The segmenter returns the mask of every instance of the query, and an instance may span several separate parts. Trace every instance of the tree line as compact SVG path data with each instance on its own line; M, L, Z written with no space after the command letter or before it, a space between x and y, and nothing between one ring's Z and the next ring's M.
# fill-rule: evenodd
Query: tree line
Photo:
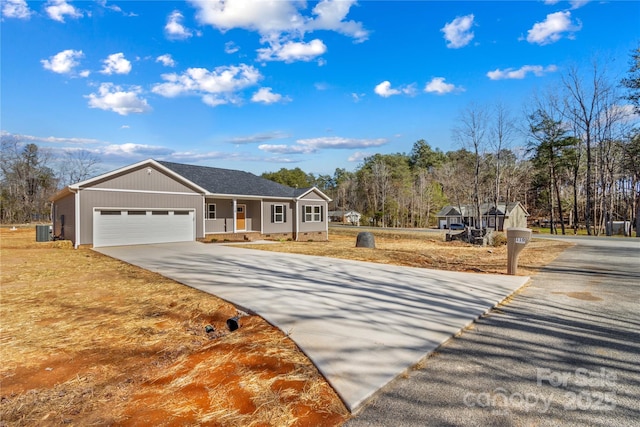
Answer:
M516 113L500 103L488 106L471 104L459 112L452 134L460 149L443 153L423 139L415 142L410 153L376 154L368 157L352 172L339 168L332 176L308 174L297 168L262 174L267 178L295 187L317 186L331 197L334 210L356 210L363 214L365 224L390 227L428 227L436 225L436 213L445 205L473 205L474 224L482 224L480 207L485 204L494 205L518 201L523 203L533 218L541 218L554 234L585 228L589 235L612 234L614 221L635 223L637 236L640 229L640 130L637 126L640 109L640 48L633 50L628 75L620 81L609 77L605 69L596 62L585 68L571 67L562 75L559 82L534 95L521 112ZM524 144L514 148L514 142L523 140Z
M48 222L51 218L51 205L49 200L57 191L70 184L82 181L95 175L98 170L98 158L93 154L85 150L68 151L56 156L53 152L41 149L36 143L24 143L19 137L3 134L0 138L1 149L0 154L0 219L2 223L17 224L36 222Z

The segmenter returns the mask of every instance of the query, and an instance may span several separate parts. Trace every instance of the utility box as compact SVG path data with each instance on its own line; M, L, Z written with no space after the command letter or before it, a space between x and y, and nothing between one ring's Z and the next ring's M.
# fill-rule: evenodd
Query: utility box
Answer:
M520 253L529 242L531 239L532 230L525 228L509 228L506 230L507 240L507 249L508 253L507 268L507 274L511 275L515 275L517 271L518 258Z
M36 241L39 242L47 242L51 240L51 226L47 225L36 225Z

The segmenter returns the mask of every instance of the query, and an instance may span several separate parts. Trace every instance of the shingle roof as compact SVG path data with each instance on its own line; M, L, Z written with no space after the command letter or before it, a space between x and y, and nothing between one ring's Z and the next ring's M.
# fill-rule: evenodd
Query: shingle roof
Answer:
M162 165L192 182L205 189L212 194L238 195L272 197L294 198L308 191L310 189L296 189L271 181L248 172L203 166L198 166L162 161L157 161Z
M443 208L436 216L438 217L455 216L461 216L465 217L474 215L475 209L475 205L463 205L461 208L463 212L459 212L459 208L449 205ZM497 204L498 215L510 215L515 208L519 205L522 205L518 202L511 202L507 204L501 202ZM494 215L494 206L490 203L482 203L480 207L482 215ZM525 209L525 214L528 215L528 214Z

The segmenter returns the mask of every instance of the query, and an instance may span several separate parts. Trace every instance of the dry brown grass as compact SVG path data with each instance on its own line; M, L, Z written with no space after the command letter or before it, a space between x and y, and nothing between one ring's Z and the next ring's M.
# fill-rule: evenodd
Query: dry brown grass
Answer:
M215 297L184 286L158 275L107 257L87 249L74 250L65 242L36 243L34 228L14 230L0 229L1 284L0 323L0 424L10 426L75 424L80 425L193 425L198 424L228 426L275 425L339 425L348 415L346 408L313 365L283 333L256 316L241 317L241 328L212 340L203 327L210 323L219 331L226 331L225 320L237 313L233 306Z
M494 247L481 247L459 242L445 242L444 233L402 231L390 229L366 229L374 233L376 249L355 248L356 236L361 230L351 228L331 227L328 242L294 242L290 241L269 245L242 245L251 248L271 251L322 256L398 265L456 271L502 274L506 274L507 266L507 244ZM572 245L561 241L538 240L534 238L519 255L518 275L532 275L541 267L555 259L563 250Z

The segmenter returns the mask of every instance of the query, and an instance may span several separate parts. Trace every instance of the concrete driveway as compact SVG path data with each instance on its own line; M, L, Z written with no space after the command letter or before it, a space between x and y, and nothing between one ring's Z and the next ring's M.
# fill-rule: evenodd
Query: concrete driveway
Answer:
M640 279L640 238L545 236L576 243L533 277L530 284L505 305L479 320L472 329L438 349L438 355L430 359L426 366L392 382L352 419L346 423L346 427L503 426L640 426Z
M218 296L247 311L256 313L289 335L319 369L353 413L377 391L456 333L527 282L528 277L459 273L263 251L239 248L227 245L186 242L182 243L96 248L99 252L163 275L184 284Z

